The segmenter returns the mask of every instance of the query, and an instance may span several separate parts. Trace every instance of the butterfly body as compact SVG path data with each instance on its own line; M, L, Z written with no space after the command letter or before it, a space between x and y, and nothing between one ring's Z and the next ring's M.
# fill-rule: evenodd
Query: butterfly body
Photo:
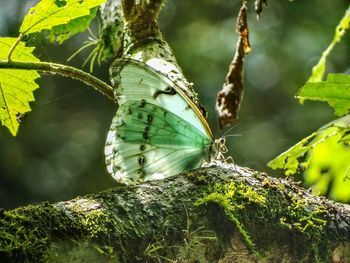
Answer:
M222 141L214 141L209 126L200 111L182 90L173 82L165 76L139 62L127 61L123 66L117 65L113 74L119 74L120 82L116 91L116 95L119 105L118 111L113 119L105 147L106 162L109 173L118 181L128 184L140 183L144 181L160 179L199 167L205 162L209 162L220 155L220 148L223 143Z

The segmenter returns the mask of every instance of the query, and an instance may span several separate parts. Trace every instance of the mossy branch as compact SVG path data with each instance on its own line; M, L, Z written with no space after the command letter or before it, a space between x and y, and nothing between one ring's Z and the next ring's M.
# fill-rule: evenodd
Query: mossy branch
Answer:
M51 74L57 74L74 79L81 81L86 84L101 92L101 93L105 95L109 98L114 101L113 89L111 86L90 74L78 69L71 66L48 62L33 62L6 60L0 60L0 69L7 69L30 70L35 70Z
M189 262L193 259L201 259L205 262L245 262L279 261L281 256L288 262L326 262L330 262L335 258L340 258L340 262L348 262L350 258L345 252L350 248L350 206L330 201L323 197L315 196L294 182L270 177L265 174L236 166L214 166L197 170L161 181L156 181L136 186L125 186L55 204L44 203L40 205L23 207L13 210L0 212L0 257L9 261L50 262L70 262L74 257L76 261L103 262L145 262L158 258L167 258L179 262Z

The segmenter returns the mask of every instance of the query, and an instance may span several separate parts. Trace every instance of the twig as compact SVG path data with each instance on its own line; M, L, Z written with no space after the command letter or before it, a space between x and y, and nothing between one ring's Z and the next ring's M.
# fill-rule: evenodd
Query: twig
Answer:
M14 61L4 60L0 60L0 69L7 69L30 70L35 70L52 74L57 74L74 79L81 81L86 84L101 92L101 93L105 95L112 100L115 101L113 90L111 86L99 79L83 71L73 67L55 63L44 62Z

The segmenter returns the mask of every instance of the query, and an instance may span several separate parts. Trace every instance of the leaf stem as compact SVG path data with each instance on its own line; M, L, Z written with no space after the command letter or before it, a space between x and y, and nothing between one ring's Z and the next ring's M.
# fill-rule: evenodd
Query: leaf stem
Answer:
M24 35L21 32L20 34L17 38L13 45L11 47L7 56L8 61L11 61L11 56L13 52L19 43L22 39Z
M30 70L35 70L52 74L57 74L74 79L81 81L99 91L106 96L112 100L115 101L113 89L110 85L95 77L88 73L73 67L55 63L45 62L18 61L0 60L0 69L7 69Z

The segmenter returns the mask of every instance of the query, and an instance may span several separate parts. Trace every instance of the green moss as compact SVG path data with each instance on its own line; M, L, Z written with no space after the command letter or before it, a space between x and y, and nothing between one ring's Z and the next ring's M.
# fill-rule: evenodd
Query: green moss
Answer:
M110 219L106 213L100 210L96 211L92 211L91 213L86 214L85 218L82 219L82 223L91 235L93 237L97 237L103 235L105 235L105 233L108 233L108 224L110 221Z
M303 261L302 259L307 253L312 258L313 262L326 262L330 260L331 250L331 238L328 236L325 228L327 224L326 216L327 212L327 208L321 205L317 205L314 201L314 197L308 196L304 190L296 193L297 188L291 189L287 185L280 183L266 185L268 190L266 194L268 202L268 209L263 210L263 217L266 223L270 223L268 220L275 218L281 228L281 232L285 232L289 236L293 237L290 241L294 258ZM277 240L276 242L281 242L281 240Z
M108 245L119 236L127 233L131 233L136 228L135 221L124 218L117 218L112 214L108 212L107 204L101 204L96 199L82 198L74 202L70 202L53 206L49 204L22 207L11 211L2 211L0 214L0 258L5 260L1 262L45 262L59 259L59 254L66 249L74 251L69 255L74 257L74 254L85 253L90 253L95 258L101 257L102 258L113 258L115 253L119 248L118 243L114 248ZM142 229L138 229L135 233L141 235ZM61 244L72 244L67 247ZM133 236L127 240L133 241ZM124 219L127 223L121 224Z
M107 245L103 246L99 246L95 245L95 248L100 254L109 256L113 256L114 252L114 251L113 247Z
M317 237L322 234L327 222L326 220L322 219L323 216L326 212L325 208L321 207L314 211L309 210L310 205L308 199L304 198L301 196L296 195L291 198L291 204L286 207L286 216L280 218L280 224L284 227L297 231L304 234L309 238L313 238Z
M285 212L283 216L281 216L279 222L282 227L301 234L311 243L311 250L313 251L314 257L315 262L324 262L324 258L329 257L331 248L330 247L330 242L328 237L324 230L327 223L327 221L323 218L326 213L326 208L320 205L315 209L311 207L315 206L310 204L310 200L300 195L292 195L290 201L291 201L289 205L285 207Z
M40 206L31 206L23 207L10 211L3 211L0 216L0 258L3 258L6 263L6 261L17 262L40 262L45 261L45 251L47 248L50 233L55 233L62 237L67 233L71 233L71 229L77 226L61 213L48 204L44 204ZM48 228L51 232L46 232Z
M274 240L278 243L287 236L294 236L295 241L289 240L295 244L300 244L300 247L293 247L293 252L296 260L302 258L304 254L311 251L313 260L317 262L321 262L328 258L330 254L330 241L326 238L325 227L327 223L325 219L326 208L322 206L315 207L315 204L300 194L294 194L282 184L271 185L268 181L263 181L263 184L269 184L262 190L258 192L250 186L231 181L226 183L217 183L206 191L203 194L194 204L198 206L210 203L215 203L222 207L225 214L228 219L233 222L247 246L251 251L256 252L256 247L251 236L247 231L248 225L261 224L267 226L272 223L277 234L273 220L277 220L281 228L281 240ZM261 240L262 236L257 239Z
M233 222L242 236L247 246L253 251L255 246L250 236L236 215L239 211L244 209L246 205L253 203L259 206L266 207L266 199L265 195L256 192L252 187L241 184L237 184L232 181L226 184L216 184L210 189L210 193L196 200L195 205L197 206L209 203L215 203L222 207L226 215L231 222Z

